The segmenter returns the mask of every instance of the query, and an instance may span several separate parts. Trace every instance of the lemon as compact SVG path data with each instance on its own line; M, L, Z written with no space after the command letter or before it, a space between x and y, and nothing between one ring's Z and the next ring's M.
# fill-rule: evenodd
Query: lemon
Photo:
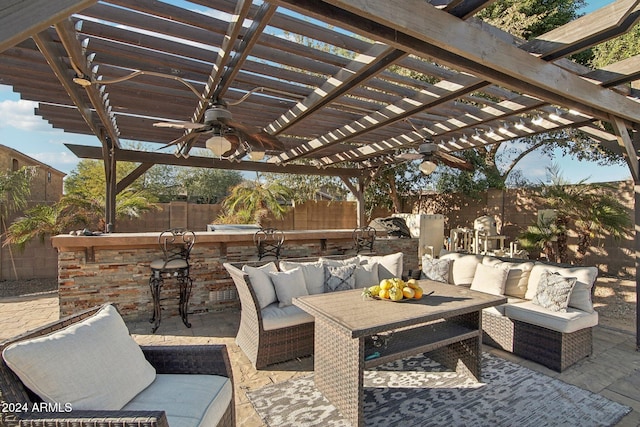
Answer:
M378 296L381 289L379 285L376 285L369 287L368 290L369 295L374 296Z
M413 290L410 286L405 286L402 290L403 296L408 299L414 298L415 296L414 288Z
M380 289L378 296L380 298L389 299L390 290L388 289Z
M412 290L414 290L414 298L416 299L420 299L423 295L423 289L419 286Z
M408 286L414 289L415 289L419 286L416 280L416 279L411 278L413 279L410 279L406 282Z
M380 283L379 285L381 289L386 290L390 289L393 285L393 282L389 279L383 279Z
M402 290L399 289L395 287L394 287L389 290L389 299L391 299L393 301L398 301L403 299L403 295Z

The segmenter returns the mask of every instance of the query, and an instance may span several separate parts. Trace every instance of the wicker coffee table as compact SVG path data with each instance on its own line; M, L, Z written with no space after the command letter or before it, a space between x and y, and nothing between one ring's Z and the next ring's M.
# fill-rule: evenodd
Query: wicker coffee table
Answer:
M434 291L433 295L405 302L396 302L363 298L360 290L338 292L306 296L294 299L293 304L315 316L314 380L317 388L339 409L343 416L357 426L363 425L363 404L364 400L363 373L365 369L405 357L425 353L438 362L459 372L479 379L482 335L481 309L505 303L507 298L473 291L466 288L429 281L419 281L426 293ZM365 342L372 336L389 332L394 331L385 348L376 348L365 353ZM374 350L380 354L374 358L369 357Z

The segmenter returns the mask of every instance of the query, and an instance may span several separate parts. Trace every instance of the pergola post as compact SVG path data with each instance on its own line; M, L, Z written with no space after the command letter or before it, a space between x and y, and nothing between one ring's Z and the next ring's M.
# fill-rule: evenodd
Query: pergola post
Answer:
M636 350L640 351L640 327L640 298L637 297L640 293L640 182L636 179L634 182L634 243L635 254L636 298Z
M104 232L109 233L115 231L116 221L116 196L117 192L116 187L116 169L115 148L110 138L104 138L103 151L106 190L105 199L105 227Z

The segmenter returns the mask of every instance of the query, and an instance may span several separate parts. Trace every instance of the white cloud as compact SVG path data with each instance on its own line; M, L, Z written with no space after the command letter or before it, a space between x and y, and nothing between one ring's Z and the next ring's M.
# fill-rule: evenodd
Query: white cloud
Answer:
M12 127L17 129L29 131L51 131L51 126L40 117L35 115L34 110L37 106L36 102L21 100L16 101L10 100L0 101L0 128Z

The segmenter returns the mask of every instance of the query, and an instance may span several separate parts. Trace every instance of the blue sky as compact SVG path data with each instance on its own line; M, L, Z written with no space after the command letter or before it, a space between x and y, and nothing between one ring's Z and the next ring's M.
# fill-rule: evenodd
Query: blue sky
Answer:
M4 85L0 85L0 144L13 148L63 172L68 173L74 169L79 160L63 145L66 143L99 146L99 142L96 137L66 133L59 129L54 129L45 121L33 113L36 104L29 101L20 100L19 94L13 92L11 87ZM630 174L626 165L605 167L590 163L561 157L558 153L552 158L532 153L522 163L521 169L528 178L536 182L545 180L546 167L555 162L559 163L564 177L575 182L585 179L592 182L600 182L630 179ZM583 12L590 12L612 2L614 0L590 0Z

